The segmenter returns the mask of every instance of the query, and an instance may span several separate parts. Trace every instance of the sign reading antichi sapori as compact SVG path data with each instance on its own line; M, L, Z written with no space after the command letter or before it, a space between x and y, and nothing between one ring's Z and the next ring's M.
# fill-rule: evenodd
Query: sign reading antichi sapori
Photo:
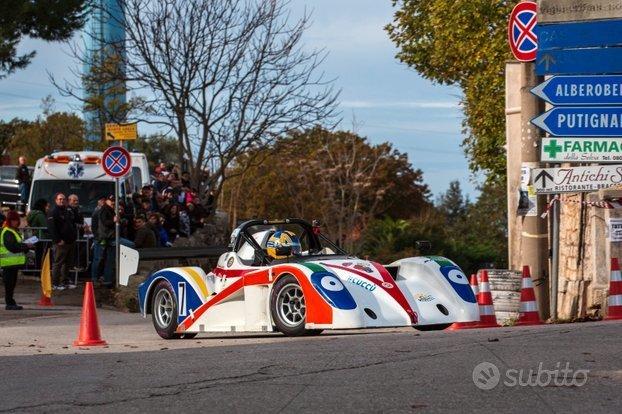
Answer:
M592 192L604 188L622 185L622 165L618 164L616 165L607 165L579 167L565 167L559 168L537 169L532 169L532 181L537 194L550 194L572 192Z
M541 160L544 162L551 162L560 163L564 162L573 163L597 162L606 163L622 163L622 138L543 138L541 148Z

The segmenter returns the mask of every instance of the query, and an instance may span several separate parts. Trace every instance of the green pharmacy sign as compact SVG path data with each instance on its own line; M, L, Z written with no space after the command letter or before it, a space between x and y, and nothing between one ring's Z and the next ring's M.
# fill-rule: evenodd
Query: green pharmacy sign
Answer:
M545 162L572 163L587 163L591 162L606 163L620 163L622 160L622 138L543 138L541 148L541 161Z

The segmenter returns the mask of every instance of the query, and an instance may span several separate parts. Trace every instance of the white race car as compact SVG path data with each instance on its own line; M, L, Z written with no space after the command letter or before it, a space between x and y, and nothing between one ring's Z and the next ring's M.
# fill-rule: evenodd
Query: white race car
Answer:
M281 220L254 220L243 223L232 233L230 249L219 258L217 267L207 274L200 267L179 267L162 269L152 274L139 287L139 302L143 316L151 312L156 332L163 338L190 338L201 332L267 332L278 331L289 336L317 334L326 329L348 329L411 326L422 330L443 329L455 322L479 321L479 309L467 278L459 267L449 259L433 256L404 258L388 265L383 265L351 256L333 244L320 233L319 228L301 219ZM275 243L275 237L285 232L297 241L294 250L291 245Z

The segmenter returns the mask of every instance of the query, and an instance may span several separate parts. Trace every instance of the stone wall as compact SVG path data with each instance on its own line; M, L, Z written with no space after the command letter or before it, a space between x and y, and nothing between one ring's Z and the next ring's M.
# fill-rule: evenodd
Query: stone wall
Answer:
M618 217L622 216L617 210L613 210L583 205L582 201L596 202L606 197L612 197L612 193L619 190L601 190L600 192L586 194L583 200L579 194L562 195L561 199L560 222L560 245L558 299L558 317L563 320L570 320L603 316L605 312L609 281L610 263L610 257L619 257L622 252L618 243L612 244L607 238L606 220L610 217Z

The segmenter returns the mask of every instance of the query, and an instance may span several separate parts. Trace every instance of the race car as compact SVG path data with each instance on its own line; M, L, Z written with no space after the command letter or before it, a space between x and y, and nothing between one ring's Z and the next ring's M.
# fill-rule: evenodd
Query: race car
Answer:
M215 268L207 274L199 267L178 267L162 269L150 275L138 288L139 303L143 317L151 313L155 330L163 339L190 338L201 332L280 332L288 336L313 335L328 329L349 329L410 326L423 330L443 329L455 322L479 321L479 308L466 276L453 261L439 256L410 257L385 265L351 256L322 235L319 227L301 219L280 220L252 220L243 223L233 231L228 252L221 255Z

